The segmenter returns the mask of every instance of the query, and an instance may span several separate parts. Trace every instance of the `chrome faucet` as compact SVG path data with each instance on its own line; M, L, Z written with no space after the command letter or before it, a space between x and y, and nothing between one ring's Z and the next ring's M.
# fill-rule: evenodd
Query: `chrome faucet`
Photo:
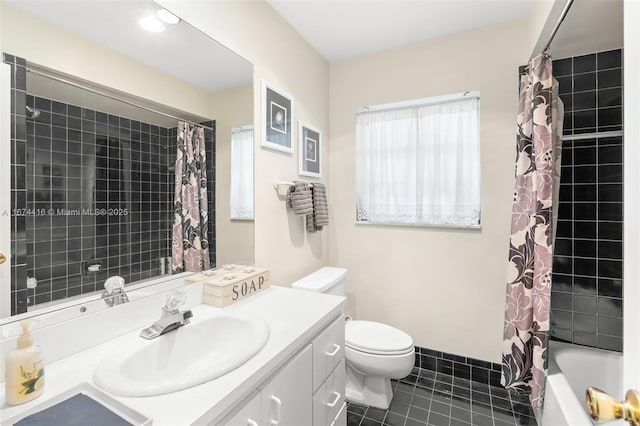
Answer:
M104 300L108 307L112 307L115 305L123 304L129 302L128 296L125 292L124 288L125 282L123 278L118 276L113 276L108 278L105 282L104 287L105 289L100 297Z
M177 308L185 303L186 297L184 291L176 290L167 297L166 305L162 309L162 313L161 318L150 326L141 331L140 336L146 339L152 339L169 332L189 323L190 319L193 315L191 310L181 311Z

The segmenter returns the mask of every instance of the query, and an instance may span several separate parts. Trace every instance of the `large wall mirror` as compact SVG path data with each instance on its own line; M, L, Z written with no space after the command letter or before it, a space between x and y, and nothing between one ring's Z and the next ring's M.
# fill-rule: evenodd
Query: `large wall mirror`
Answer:
M2 176L11 174L11 185L0 186L1 251L11 260L0 265L0 324L54 310L76 311L94 299L95 306L107 306L100 299L106 280L114 276L123 277L129 296L152 294L171 278L172 232L174 217L175 170L179 121L203 127L206 150L209 258L212 268L231 263L253 264L254 253L252 148L242 153L243 172L233 173L234 135L241 128L252 142L253 108L253 65L183 21L157 20L161 7L149 0L123 1L30 1L10 0L0 3L2 66L2 127L12 129L2 135L3 153L0 158ZM232 214L232 201L241 196L251 215ZM242 194L232 194L239 176L243 178ZM146 29L140 24L150 16L155 17Z

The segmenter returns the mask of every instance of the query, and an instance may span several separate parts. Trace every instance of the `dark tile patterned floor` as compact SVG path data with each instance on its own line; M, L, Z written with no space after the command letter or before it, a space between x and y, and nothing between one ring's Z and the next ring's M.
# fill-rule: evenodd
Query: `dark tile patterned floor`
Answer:
M479 383L424 369L415 368L410 375L399 381L392 381L394 396L388 411L348 402L347 407L347 426L466 426L470 425L483 426L537 426L533 411L527 397L503 388Z

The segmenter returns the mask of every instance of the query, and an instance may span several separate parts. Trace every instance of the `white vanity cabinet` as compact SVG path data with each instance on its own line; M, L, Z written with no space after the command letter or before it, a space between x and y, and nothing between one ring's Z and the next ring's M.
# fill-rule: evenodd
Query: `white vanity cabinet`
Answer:
M199 360L198 346L184 350L179 335L190 334L189 327L200 327L199 322L207 323L227 314L258 317L265 321L269 329L269 337L264 347L248 361L221 377L174 392L140 398L105 394L134 412L143 413L157 426L193 425L204 426L344 426L346 411L338 412L344 405L344 322L342 313L345 298L336 296L272 286L258 294L223 309L201 304L192 306L193 317L191 324L159 338L166 350L163 355L181 365L191 360L174 357L192 355ZM141 349L140 330L157 318L156 312L164 301L164 294L122 304L115 310L102 310L76 320L66 321L34 331L34 339L47 349L47 387L44 397L21 405L11 406L4 404L4 386L0 381L0 419L20 419L29 414L34 407L51 400L75 387L95 384L95 373L107 354L124 347L131 348L131 354ZM184 287L195 304L202 293L202 285L190 284ZM6 355L5 348L15 348L16 336L0 340L0 355ZM62 345L71 336L86 336L81 345ZM183 278L173 278L170 282L174 288L184 288ZM225 325L230 333L235 333L236 321ZM167 372L167 381L182 371L176 369L173 373ZM115 322L117 326L105 328L100 325ZM89 329L97 332L85 334Z
M344 318L340 315L337 319L317 335L309 344L245 400L249 401L241 406L218 425L225 426L346 426L345 389L344 330Z

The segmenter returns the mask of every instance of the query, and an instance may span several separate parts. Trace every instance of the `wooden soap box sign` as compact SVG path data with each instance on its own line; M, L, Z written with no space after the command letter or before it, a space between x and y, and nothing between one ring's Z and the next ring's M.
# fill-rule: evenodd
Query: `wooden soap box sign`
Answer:
M214 306L223 307L239 301L268 288L269 272L266 268L246 267L245 268L229 271L220 270L227 273L219 273L204 281L203 286L203 302Z

